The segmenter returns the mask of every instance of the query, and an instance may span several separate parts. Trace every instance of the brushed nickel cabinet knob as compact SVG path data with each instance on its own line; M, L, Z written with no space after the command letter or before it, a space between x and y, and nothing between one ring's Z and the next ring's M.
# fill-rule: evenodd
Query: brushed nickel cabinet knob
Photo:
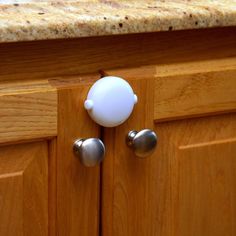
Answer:
M75 155L80 158L81 163L85 166L88 167L92 167L98 165L104 159L105 151L105 147L103 143L100 139L96 138L89 138L87 139L79 139L74 142L73 149Z
M158 139L157 136L154 131L153 131L149 129L145 129L138 132L134 130L130 131L127 136L126 138L126 142L129 148L130 147L132 149L137 157L142 157L142 158L150 155L155 149L156 148Z

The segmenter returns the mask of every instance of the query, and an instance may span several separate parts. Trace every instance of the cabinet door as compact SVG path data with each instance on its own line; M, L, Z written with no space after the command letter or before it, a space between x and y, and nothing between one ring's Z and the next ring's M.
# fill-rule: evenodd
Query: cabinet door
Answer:
M99 219L100 167L88 168L83 166L73 152L73 144L76 139L82 138L99 137L100 127L91 120L83 106L89 87L101 75L63 77L37 80L5 81L0 82L0 235L8 236L23 235L40 235L44 236L67 235L97 236L99 232Z
M90 167L86 167L82 165L78 157L75 156L73 152L73 145L76 139L96 138L100 136L100 127L90 119L85 109L83 104L88 92L89 88L93 82L99 78L97 75L86 77L85 76L81 77L67 78L64 80L54 81L59 90L58 91L58 124L57 147L57 158L53 172L56 170L56 187L57 221L56 223L57 235L64 236L75 236L79 235L84 236L97 236L99 233L99 207L100 185L100 166ZM86 79L90 82L85 83Z
M9 236L29 236L31 235L44 236L48 235L48 149L47 142L37 142L33 143L16 145L11 145L3 147L0 147L0 235Z
M145 68L142 73L141 69L133 70L108 71L107 74L121 76L129 80L139 100L129 120L116 128L104 130L104 140L106 144L107 154L103 164L102 173L102 236L140 235L151 236L232 236L236 234L236 113L198 118L186 118L190 116L222 112L224 108L231 110L236 108L235 92L236 88L235 80L232 76L232 71L225 75L220 82L218 78L222 72L207 75L198 73L179 77L179 82L170 83L171 75L165 78L156 76L156 68ZM132 150L126 146L125 139L130 130L140 130L146 128L152 128L158 136L159 142L155 152L147 158L141 159L135 156ZM198 92L195 91L199 86L203 86ZM174 121L177 117L181 120ZM173 121L165 121L171 118Z
M48 191L49 185L48 183L51 176L48 172L48 167L54 159L51 154L51 141L48 140L52 138L57 134L57 98L56 91L50 86L46 80L24 81L9 81L5 80L0 82L0 235L9 236L29 236L33 235L41 236L45 236L49 235L48 230L52 224L48 223L50 216L48 206L51 206L53 201L48 204L49 198L52 199Z

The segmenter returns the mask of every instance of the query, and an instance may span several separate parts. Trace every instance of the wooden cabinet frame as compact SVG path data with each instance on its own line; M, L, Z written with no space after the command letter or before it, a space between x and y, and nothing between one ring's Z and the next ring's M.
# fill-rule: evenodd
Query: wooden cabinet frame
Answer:
M236 42L235 27L140 34L61 40L27 42L0 44L0 144L3 148L18 143L25 145L32 142L47 142L48 148L48 229L49 235L75 235L79 234L84 236L113 235L115 226L108 223L113 221L113 205L109 205L109 198L115 197L112 188L117 165L122 165L118 158L114 158L117 145L115 138L123 143L123 137L130 128L141 129L145 127L153 128L164 121L232 112L235 111L235 82ZM92 122L83 107L83 102L89 88L102 74L115 74L125 77L142 97L133 114L124 126L124 130L118 129L103 129ZM80 137L101 137L108 146L106 160L102 166L90 169L83 167L73 155L72 150L73 141ZM136 172L135 168L148 174L152 160L146 161L150 164L138 164L131 158L128 166L123 166L131 173ZM157 173L157 179L161 181L160 190L165 190L165 181L162 175ZM159 209L163 213L167 199L165 195L159 197L162 205ZM166 160L161 160L157 168L168 173L168 167L162 163ZM169 225L162 225L158 232L165 232ZM149 177L139 180L146 183L147 193ZM133 178L134 186L139 186L138 179ZM143 197L148 197L140 190L136 193ZM215 120L208 124L220 123L220 118ZM229 118L222 118L222 125ZM124 156L131 151L123 150ZM198 97L207 97L205 102ZM160 218L159 222L164 222L164 218ZM199 82L204 89L199 89ZM169 91L170 86L175 93Z

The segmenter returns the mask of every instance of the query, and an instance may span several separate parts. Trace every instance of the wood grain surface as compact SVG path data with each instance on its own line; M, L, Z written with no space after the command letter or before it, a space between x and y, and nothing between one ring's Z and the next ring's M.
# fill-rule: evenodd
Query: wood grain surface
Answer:
M106 236L111 235L119 236L120 235L150 235L148 228L152 222L150 214L158 214L156 211L155 213L150 209L153 207L150 203L148 197L149 193L150 179L149 170L151 158L146 161L135 157L132 151L125 145L125 138L130 130L138 130L145 128L153 129L153 103L154 91L153 80L144 78L142 79L133 79L129 78L129 82L139 98L139 100L134 109L130 118L123 124L114 128L104 128L104 140L107 152L106 157L102 165L102 235ZM156 190L162 192L164 186L159 185ZM158 235L159 229L159 223L155 227L157 236ZM162 210L165 205L160 205L159 214ZM164 200L164 193L159 197ZM156 175L160 175L158 171ZM164 170L166 168L162 166Z
M217 114L234 111L236 110L236 57L230 57L232 58L205 60L207 61L201 61L178 63L167 65L153 65L115 70L107 70L102 72L103 75L112 75L119 76L125 79L132 80L139 80L143 78L154 80L153 86L155 87L154 104L154 120L159 121L179 119L181 118L197 116L205 116L211 114Z
M226 58L236 54L236 42L235 27L224 28L180 31L125 35L83 38L70 40L55 40L14 43L1 44L0 47L0 80L32 79L43 78L66 75L72 75L84 73L92 73L113 68L123 68L154 64L170 64L178 62L203 61L207 59Z
M0 229L0 235L9 236L15 235L18 236L29 236L33 235L38 236L44 236L48 235L48 170L47 166L48 160L48 151L47 142L38 142L2 147L0 149Z
M198 111L203 115L213 107L217 108L218 113L222 112L219 108L227 110L228 106L232 106L228 111L230 113L235 106L235 72L233 63L228 66L228 70L215 68L209 72L205 69L203 73L197 71L197 64L193 66L194 74L186 75L187 69L177 71L172 68L173 80L168 69L166 77L164 69L161 75L157 77L157 67L154 66L120 70L108 70L103 72L104 75L113 75L122 76L128 80L137 94L139 99L130 118L122 125L112 129L104 128L104 139L108 152L102 168L102 232L104 236L113 235L117 236L122 235L131 236L136 235L185 236L213 236L217 235L234 236L236 228L236 184L235 180L236 160L236 113L215 116L159 123L154 123L157 117L156 108L161 108L166 117L172 117L156 102L171 94L177 100L165 99L172 104L173 119L175 119L183 108L190 106ZM125 137L130 130L140 130L146 128L152 128L157 134L160 141L154 154L145 159L140 159L134 156L133 152L125 145ZM178 103L180 99L176 95L179 86L189 97ZM197 104L208 104L207 111L202 108L198 109ZM162 80L161 91L157 91L159 87L155 85ZM191 109L187 110L186 115L192 116ZM171 77L173 83L167 83Z
M24 140L32 140L40 138L46 138L55 136L57 133L57 93L55 89L50 86L47 80L41 80L32 82L34 81L9 82L9 81L1 83L0 88L0 143L12 142L16 142Z
M75 156L73 152L73 144L76 139L82 138L99 137L100 135L100 127L91 120L83 106L88 90L91 85L80 84L81 80L78 76L77 81L73 79L70 84L71 88L61 88L60 83L64 84L63 80L57 81L58 91L58 126L57 147L56 172L57 184L56 188L57 194L57 235L68 236L66 235L75 236L79 235L88 236L98 236L99 232L99 215L100 177L100 167L98 166L89 168L82 165L78 157ZM98 79L100 75L93 75L92 79Z

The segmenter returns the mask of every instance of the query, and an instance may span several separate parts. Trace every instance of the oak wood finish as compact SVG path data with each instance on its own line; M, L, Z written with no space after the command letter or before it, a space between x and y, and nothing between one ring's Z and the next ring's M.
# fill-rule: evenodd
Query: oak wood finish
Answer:
M212 235L216 236L227 235L236 235L236 201L235 203L236 195L236 174L235 176L236 164L235 156L236 150L236 137L235 137L218 141L210 141L210 143L197 144L186 148L180 149L180 152L176 158L177 163L179 171L177 172L179 185L177 189L178 199L176 199L175 220L176 221L175 230L176 235L191 235L195 236L202 235Z
M104 129L104 141L106 145L106 157L102 165L102 228L102 235L127 235L149 235L148 227L145 225L149 225L150 217L148 217L151 212L149 207L148 198L149 179L144 177L144 175L149 176L149 168L151 164L148 160L146 163L134 157L132 151L127 148L125 144L125 137L131 129L138 130L138 131L144 127L152 128L153 124L153 109L154 93L153 80L143 77L142 79L129 81L136 94L140 98L130 118L122 125L112 129ZM143 201L137 201L137 199L143 199ZM158 233L158 224L156 227Z
M228 112L236 110L236 57L230 58L209 60L197 62L176 63L169 65L160 65L146 66L127 69L113 70L109 70L102 73L105 74L120 76L132 80L138 80L142 78L152 79L154 78L153 86L155 87L154 106L154 114L153 119L157 121L170 120L196 116L205 116L211 114L215 114L224 112Z
M56 137L48 142L48 169L49 174L48 179L48 210L49 226L48 231L49 229L49 235L52 236L56 236L57 234L57 185L57 165L56 167L57 161L56 163L57 157L57 142Z
M106 139L107 149L112 149L112 154L108 153L103 169L104 200L103 205L103 235L154 235L161 235L166 236L170 235L213 236L217 235L234 236L236 229L236 188L235 176L236 162L236 138L235 134L236 128L235 115L209 117L170 123L157 124L155 128L160 141L157 151L147 159L138 159L127 148L124 143L124 126L116 129L113 134L112 143ZM137 124L133 121L125 130L136 128ZM108 211L112 214L107 225Z
M193 119L176 122L163 123L156 126L156 131L159 132L160 141L163 136L163 142L169 142L169 151L165 153L166 157L170 162L170 187L169 185L170 199L169 212L171 227L171 235L201 235L206 236L217 235L233 236L236 232L236 187L236 180L235 176L236 162L236 115L234 114L213 117ZM160 151L166 148L160 145ZM157 150L156 157L160 154Z
M56 166L57 170L57 229L57 235L70 235L97 236L99 231L99 205L100 183L99 185L100 170L99 166L91 168L85 167L81 164L79 158L74 156L73 151L73 144L76 139L80 138L99 137L100 133L100 127L98 126L89 118L87 113L83 106L83 103L88 91L90 84L81 83L81 78L77 76L77 80L73 79L70 84L70 88L61 88L60 84L69 84L61 79L58 81L54 81L54 84L58 86L58 125L57 148L57 162ZM95 75L88 78L88 82L91 79L98 79L100 75Z
M158 121L169 119L183 118L189 116L196 116L221 113L223 112L236 111L236 70L225 71L227 70L219 72L213 72L201 73L163 77L161 78L156 77L155 86L155 114L154 118Z
M40 235L44 236L48 235L48 172L47 163L48 153L47 142L37 142L35 143L23 144L19 145L2 147L0 149L0 226L0 235L8 236L17 235L21 236Z
M12 142L16 142L24 140L30 140L55 136L57 133L57 94L55 88L50 86L47 80L40 80L38 81L26 81L8 82L10 81L1 82L0 89L0 143Z
M83 38L70 40L56 40L14 43L0 44L0 53L1 57L0 64L0 81L7 80L44 78L65 75L73 75L83 73L92 73L113 68L128 67L155 64L167 64L179 62L201 61L202 60L217 58L226 58L236 54L236 42L235 27L228 27L226 28L192 30L169 32L162 32L141 34L123 35L100 37Z
M83 137L95 137L99 135L99 127L92 122L83 108L83 102L89 86L101 76L99 75L91 76L70 76L40 80L2 81L0 87L1 121L0 130L0 141L2 145L24 142L40 139L51 139L48 143L48 154L47 158L49 169L49 173L45 187L49 188L45 199L50 203L45 206L47 209L46 216L49 222L48 228L50 236L57 235L67 235L68 231L72 235L98 235L99 197L99 167L90 169L83 167L77 159L73 156L72 149L73 142L76 138ZM17 231L16 235L29 235L34 225L30 226L26 225L27 229L23 229L19 220L19 226L16 225L14 232L11 232L9 227L3 231L7 235L11 235ZM40 200L33 195L34 204L40 205ZM22 201L28 201L27 196L20 196ZM15 183L11 188L18 190ZM89 133L87 124L91 121ZM31 191L30 185L25 191ZM45 231L41 235L46 235L49 233ZM19 209L19 217L21 217L20 207ZM37 176L37 170L33 170ZM29 155L32 153L27 154L25 149L25 155ZM83 124L86 119L86 126ZM2 217L6 216L5 211ZM13 147L9 145L9 150Z
M107 71L103 74L112 75L123 75L132 85L139 98L138 102L130 118L122 125L112 129L104 129L104 138L108 152L103 164L102 183L102 231L104 236L115 235L115 236L124 235L128 236L137 235L180 236L184 235L193 236L197 235L206 236L220 235L231 236L235 235L236 225L236 180L235 176L236 164L236 115L232 114L160 123L154 125L156 112L156 104L157 87L155 83L160 78L155 77L155 67L146 67L139 70L133 69L134 73L129 70ZM209 97L210 101L216 102L223 108L225 99L229 99L228 103L235 106L235 88L234 78L235 72L229 70L224 73L218 72L214 74L202 73L201 77L187 76L183 75L175 76L176 80L188 78L188 85L186 89L190 88L190 98L197 95L191 91L196 87L195 80L203 82L201 92L207 96L204 86L209 85L213 90L208 92L216 96L213 100ZM145 159L140 159L134 156L133 152L125 145L125 136L131 130L138 130L153 127L159 138L159 145L154 154ZM169 85L171 97L176 93L175 81L171 84L166 76L167 84ZM224 84L220 84L219 77L224 75ZM182 101L185 106L191 103ZM166 82L163 75L163 84ZM149 82L149 87L144 85ZM181 109L180 104L176 109ZM207 111L203 109L202 114ZM207 99L205 104L209 104ZM197 101L196 99L193 108Z
M235 236L235 174L235 159L232 155L235 150L235 117L229 115L210 118L168 122L154 125L154 120L160 121L235 110L235 71L236 43L235 26L224 29L216 29L153 33L134 35L100 37L66 40L0 44L0 144L37 140L36 144L24 144L5 147L1 147L3 163L0 167L0 210L0 235L33 235L48 235L67 235L97 236L99 232L99 212L102 216L102 236L132 235L195 236L215 235L224 232L226 236ZM130 81L140 99L130 119L120 127L104 130L104 138L107 150L106 158L102 168L102 183L99 182L100 168L84 168L71 152L74 139L101 136L100 129L88 116L82 105L89 87L101 75L89 76L77 76L81 74L102 71L109 74L112 68L126 68L122 71L113 71ZM130 129L155 128L162 142L152 157L144 160L137 160L125 145L124 138ZM47 145L37 139L51 139ZM102 195L102 206L99 210L99 194ZM222 155L226 162L222 165ZM26 177L25 186L21 183ZM206 96L206 100L197 99ZM136 68L127 70L128 66ZM50 173L47 178L47 167ZM27 228L28 222L33 223ZM215 179L220 180L215 185ZM49 185L48 195L46 189Z

